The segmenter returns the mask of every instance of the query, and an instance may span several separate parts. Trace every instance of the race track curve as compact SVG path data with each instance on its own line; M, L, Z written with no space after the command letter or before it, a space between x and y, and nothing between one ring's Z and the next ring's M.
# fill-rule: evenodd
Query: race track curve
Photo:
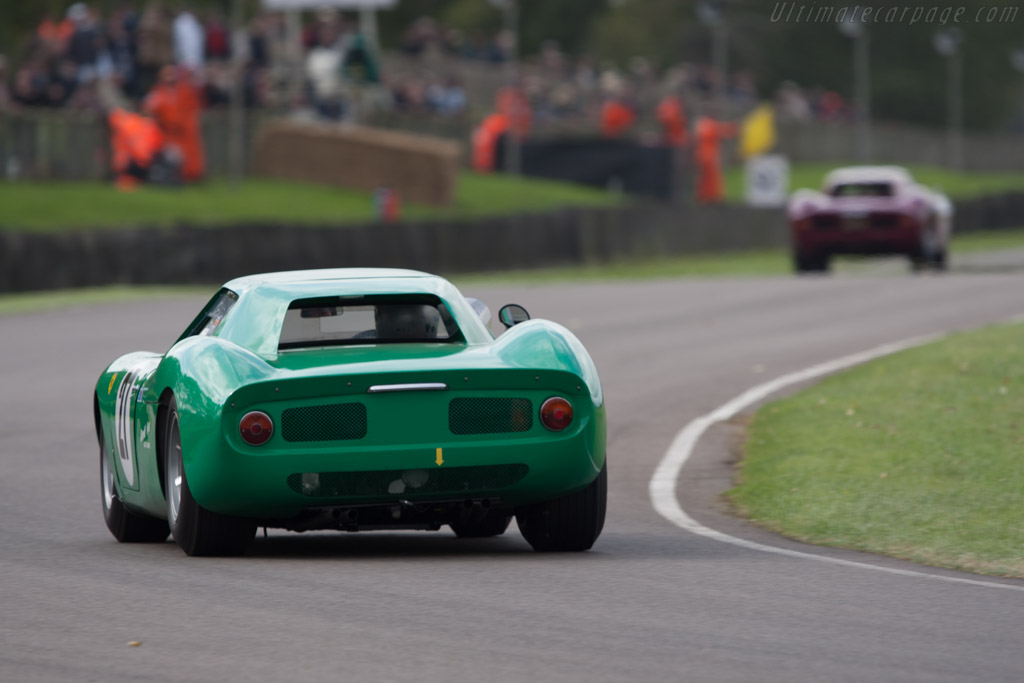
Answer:
M647 492L652 473L681 427L758 383L824 361L917 335L971 328L1024 312L1021 275L953 275L654 282L462 288L492 305L519 302L535 316L561 321L577 332L598 363L608 400L610 496L606 529L591 553L535 555L514 528L497 540L458 540L447 530L435 533L305 534L272 533L241 559L189 559L171 542L156 546L116 544L103 525L90 399L93 383L105 364L127 350L164 350L196 312L203 298L189 297L0 317L0 681L783 681L1024 681L1024 591L935 581L762 552L687 533L657 515ZM709 430L683 470L678 496L686 512L707 527L760 543L929 573L958 575L873 556L809 547L777 537L727 515L717 495L728 486L736 426L725 424Z

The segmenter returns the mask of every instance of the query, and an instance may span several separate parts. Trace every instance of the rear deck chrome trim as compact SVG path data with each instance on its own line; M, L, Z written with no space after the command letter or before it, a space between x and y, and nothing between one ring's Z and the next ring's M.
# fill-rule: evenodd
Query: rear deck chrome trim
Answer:
M397 384L375 385L369 387L366 393L382 393L412 391L435 391L446 390L448 387L446 383L437 383L403 383Z

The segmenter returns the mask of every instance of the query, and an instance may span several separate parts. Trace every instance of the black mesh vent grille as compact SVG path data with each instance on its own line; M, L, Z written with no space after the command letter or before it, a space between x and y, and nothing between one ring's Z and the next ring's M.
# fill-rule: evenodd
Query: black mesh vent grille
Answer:
M361 403L341 403L285 409L282 414L282 435L285 440L291 442L334 441L362 439L367 433L367 414L365 405Z
M380 497L459 496L474 492L501 489L514 485L523 479L530 469L525 463L497 465L454 467L442 467L427 469L342 472L296 473L289 476L287 482L290 488L297 493L312 497Z
M449 429L454 434L493 434L529 431L533 424L533 410L531 400L523 398L454 398L449 403Z

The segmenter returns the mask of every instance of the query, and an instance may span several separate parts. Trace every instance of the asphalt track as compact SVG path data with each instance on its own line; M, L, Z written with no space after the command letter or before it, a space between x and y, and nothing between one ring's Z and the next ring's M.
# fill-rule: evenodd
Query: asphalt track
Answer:
M513 527L502 538L472 541L442 533L271 534L242 559L189 559L171 542L157 546L117 545L103 525L89 395L101 367L124 351L166 348L202 302L194 297L0 317L0 681L11 681L759 681L1024 681L1024 592L883 573L739 547L683 531L655 513L647 491L652 474L680 428L747 389L780 375L903 338L974 327L1024 312L1021 275L899 277L802 278L463 288L496 306L511 301L574 328L598 363L608 399L611 490L606 528L592 552L569 555L534 555ZM737 425L726 423L707 431L683 471L678 495L685 512L707 527L757 543L934 574L966 576L856 553L815 548L782 539L727 515L717 495L728 486Z

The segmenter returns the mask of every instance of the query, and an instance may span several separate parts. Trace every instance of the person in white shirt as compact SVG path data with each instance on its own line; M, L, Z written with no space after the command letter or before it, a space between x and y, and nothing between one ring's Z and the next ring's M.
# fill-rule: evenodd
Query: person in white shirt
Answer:
M203 26L189 9L184 9L175 19L173 25L174 53L177 64L188 68L194 71L202 67L204 60L204 45L205 39Z

